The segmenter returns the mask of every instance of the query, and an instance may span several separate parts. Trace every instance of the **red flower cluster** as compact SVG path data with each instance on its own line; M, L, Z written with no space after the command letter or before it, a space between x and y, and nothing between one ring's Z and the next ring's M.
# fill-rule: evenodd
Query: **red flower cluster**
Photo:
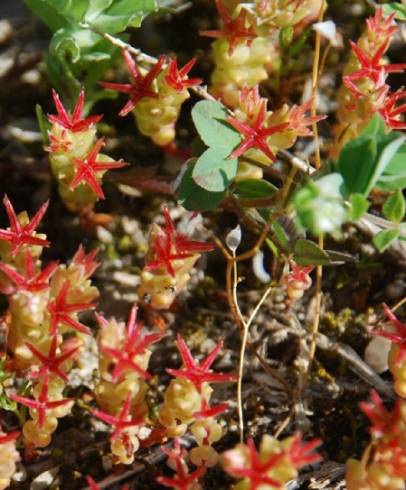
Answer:
M354 42L350 41L350 45L360 68L344 76L343 77L343 83L356 101L366 95L358 85L357 87L357 82L369 81L373 83L369 93L375 93L378 100L383 102L377 110L384 119L388 127L395 129L406 129L406 123L399 120L399 116L406 111L406 104L396 107L398 100L406 97L406 92L401 89L391 95L389 86L386 82L388 74L393 73L401 73L406 67L406 63L396 64L388 64L382 62L382 58L389 46L391 36L396 32L397 28L394 22L394 15L389 16L384 20L382 7L376 10L375 16L370 18L366 21L368 29L378 42L379 39L381 43L373 53L367 52ZM355 110L356 104L349 104L348 109Z
M248 12L242 8L237 16L233 19L220 0L216 0L216 5L223 22L223 30L216 30L202 31L201 35L214 38L221 38L226 39L229 43L229 56L233 53L238 44L242 43L250 46L254 39L258 37L255 31L253 22L248 16Z
M113 441L121 436L125 435L124 431L130 427L138 426L143 424L143 420L140 418L136 418L132 417L130 413L131 405L131 392L129 392L125 402L118 415L114 416L108 413L96 409L92 409L91 413L98 418L113 427L113 431L111 437L111 441Z
M289 128L289 123L284 123L269 127L264 127L264 124L266 116L266 101L263 101L254 124L251 126L242 122L235 117L232 116L228 117L228 122L243 136L243 140L237 148L230 154L229 158L237 158L247 151L252 148L256 148L260 150L273 161L276 159L267 142L267 140L271 135Z
M167 333L161 332L145 335L141 335L142 325L136 321L138 307L134 305L131 310L126 326L126 338L123 345L119 349L101 345L100 350L114 359L116 363L112 373L112 378L114 382L120 381L124 370L129 368L135 371L143 379L148 379L152 376L148 372L141 368L134 359L137 355L142 355L150 345L157 342L163 338ZM101 328L107 324L107 320L100 315L97 315L98 320Z
M191 486L199 480L204 474L206 470L205 466L201 466L191 473L189 473L186 462L185 461L186 451L181 448L179 439L176 438L173 449L162 448L162 450L168 457L168 461L173 468L175 469L176 473L174 477L167 477L161 476L157 478L157 482L167 487L177 490L190 490Z
M154 270L163 266L171 276L175 277L175 271L172 264L173 260L180 260L188 258L200 252L213 250L214 246L213 244L190 240L184 235L177 232L174 224L168 210L166 204L163 208L163 212L165 220L165 226L160 228L155 240L154 247L154 259L146 264L146 270Z
M67 325L73 329L86 334L90 335L91 332L89 328L78 321L71 317L71 314L81 312L95 307L95 303L67 303L67 298L71 285L67 280L63 285L57 296L48 304L48 310L51 316L50 323L50 334L54 337L57 333L59 325Z
M282 483L275 478L268 476L275 467L276 473L279 466L285 462L297 469L310 464L320 461L321 456L313 450L322 444L319 439L315 439L307 443L303 444L302 439L300 434L295 434L289 448L276 453L265 460L258 451L252 438L248 439L246 446L248 453L248 462L240 460L236 457L231 456L233 451L228 452L230 456L228 459L227 472L238 478L244 478L249 480L249 490L256 490L263 485L269 485L278 488L284 488Z
M44 376L47 380L50 373L55 375L67 383L68 378L65 372L61 369L61 365L69 359L79 350L79 346L71 348L65 351L60 355L56 355L57 343L57 336L55 335L52 339L48 354L48 356L41 353L35 346L27 342L27 346L36 358L41 362L42 366L38 369L30 373L30 378L35 378L42 379Z
M196 58L191 59L183 68L179 69L177 65L176 57L170 60L167 70L167 74L165 77L165 82L171 87L175 90L180 92L186 88L189 88L198 85L203 81L199 78L193 78L189 79L188 74L196 62Z
M76 189L80 184L85 183L89 186L100 199L104 199L105 196L101 186L97 178L97 173L111 169L117 169L128 165L128 163L121 161L98 161L97 158L101 149L104 145L104 139L100 138L89 153L84 159L74 158L74 163L76 167L76 172L69 186L70 191Z
M201 392L203 383L214 383L231 382L237 380L237 375L230 373L215 373L210 369L223 346L223 342L221 340L207 356L203 361L199 362L194 359L184 339L178 334L176 343L183 363L183 369L174 369L168 368L166 371L174 377L187 379L193 383L200 394ZM228 404L223 404L211 407L203 400L202 409L194 414L198 418L213 417L223 412L228 408Z
M103 115L96 115L85 118L82 117L84 105L85 95L83 89L80 93L75 106L71 114L68 113L62 103L56 91L52 89L52 94L57 112L57 115L48 115L48 120L53 124L58 124L64 128L73 132L77 132L85 130L102 119Z
M371 424L370 432L375 436L379 437L394 431L401 415L401 411L402 403L400 399L398 399L392 411L386 409L378 393L374 390L372 390L370 395L371 399L369 402L360 402L360 408L370 420Z
M37 292L45 290L49 288L49 281L56 271L58 266L58 262L51 262L43 271L35 272L34 262L31 253L27 249L25 256L25 275L19 273L16 269L5 263L0 263L0 269L7 275L10 280L14 282L18 291L22 291Z
M380 329L372 330L371 333L386 338L399 347L399 352L396 359L396 365L399 366L406 360L406 325L401 322L394 314L386 304L383 304L383 308L388 319L396 331L392 332Z
M50 242L48 240L42 239L37 237L35 231L39 225L49 205L49 201L43 204L37 212L27 224L23 225L20 222L8 197L5 194L3 201L9 219L10 225L9 229L0 229L0 240L3 240L9 243L11 247L11 253L14 258L17 255L24 245L35 245L44 247L49 246Z
M48 376L45 376L38 399L33 399L25 397L12 393L9 395L11 399L34 410L38 413L38 422L40 429L44 425L46 418L46 412L64 405L72 402L75 400L70 398L66 399L56 400L48 400Z
M166 57L161 56L158 61L150 70L146 75L142 75L129 52L127 50L123 50L123 56L129 70L132 80L132 84L123 84L107 82L102 82L101 85L105 88L116 90L123 93L129 94L130 99L123 108L119 112L119 116L125 116L132 111L138 102L145 97L157 97L157 95L153 89L152 84L161 71Z

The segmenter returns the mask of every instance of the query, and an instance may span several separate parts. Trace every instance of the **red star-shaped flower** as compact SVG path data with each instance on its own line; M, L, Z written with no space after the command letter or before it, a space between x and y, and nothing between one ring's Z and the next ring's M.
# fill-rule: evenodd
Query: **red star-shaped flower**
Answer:
M161 332L145 335L141 335L142 325L136 321L138 308L135 304L131 310L126 326L126 337L122 345L118 348L114 348L101 345L100 350L114 359L116 363L112 372L112 378L115 382L119 381L125 370L131 369L138 373L141 378L148 379L152 376L148 372L141 368L134 359L137 356L144 354L148 347L162 339L167 333ZM107 324L107 320L98 314L97 318L102 329Z
M185 461L185 451L181 448L179 439L175 438L175 447L171 449L162 448L162 450L168 457L168 459L174 467L176 472L175 476L173 478L161 476L156 479L158 483L176 490L190 490L195 483L203 476L206 470L204 466L197 468L194 472L190 473L188 471L187 465Z
M130 84L122 84L107 82L102 82L101 85L105 88L116 90L120 92L129 94L130 99L124 107L120 110L119 115L121 116L125 116L132 111L138 102L145 97L157 97L158 94L155 93L152 86L153 81L160 73L166 57L161 56L158 61L150 70L146 75L142 75L129 52L127 50L123 50L124 59L129 69L131 78L134 81Z
M62 324L70 326L73 329L86 334L91 334L91 330L86 326L71 317L72 314L84 311L95 307L95 303L73 303L67 304L66 301L70 286L70 282L65 282L57 296L48 304L48 310L51 316L50 321L50 335L55 336L59 325Z
M261 97L259 93L259 88L257 84L255 87L251 87L245 86L241 89L239 96L240 105L242 110L248 118L252 118L256 114L258 110L261 106L261 104L266 103L265 99Z
M267 142L267 138L271 136L272 134L283 131L289 127L289 123L284 123L269 127L263 127L266 115L266 106L264 101L261 106L253 126L244 123L232 116L228 117L228 122L243 136L243 140L239 146L230 154L229 158L236 158L240 156L250 149L255 148L259 149L273 161L276 159Z
M155 239L154 248L154 258L146 264L146 270L153 270L163 266L165 267L169 274L175 277L175 271L171 261L186 259L200 252L213 250L214 246L213 244L190 240L183 234L177 232L168 209L165 204L163 211L165 222L165 226L160 229Z
M223 373L215 373L210 369L212 365L223 346L223 342L221 340L202 362L197 362L193 357L183 338L178 333L177 340L177 346L183 362L183 369L167 369L167 372L173 376L188 379L195 385L196 388L200 393L203 382L212 383L231 382L236 380L237 378L235 374Z
M122 408L117 416L114 416L105 412L96 409L92 409L91 412L94 416L98 418L114 428L111 437L111 441L113 441L119 437L123 435L123 433L127 428L137 426L143 424L143 420L139 418L133 418L130 413L131 393L128 393L126 400Z
M291 445L287 451L287 455L293 465L298 469L304 466L318 462L322 459L320 455L313 451L323 443L320 439L314 439L308 442L303 443L301 434L298 433L293 436L293 441Z
M399 90L387 96L384 101L384 106L378 111L383 118L387 126L393 129L400 130L406 129L406 122L398 119L401 114L406 112L406 104L403 104L396 107L396 103L401 99L406 98L406 91L402 90Z
M35 410L38 414L38 422L40 428L44 425L46 417L46 412L53 409L57 408L66 404L74 401L73 399L51 400L48 399L48 380L46 377L43 383L41 389L38 399L33 399L21 396L14 393L10 394L10 398L15 401L30 408Z
M388 73L401 73L406 67L406 63L402 64L390 64L382 65L380 62L383 55L387 49L390 41L389 39L381 45L373 56L371 56L363 51L357 44L350 40L351 47L360 65L360 69L343 77L343 83L352 94L354 97L358 98L364 94L357 88L354 82L366 78L370 79L373 82L377 89L381 88L385 83L385 80Z
M383 304L383 308L388 319L391 323L395 330L394 332L387 331L382 329L372 330L371 333L386 338L395 344L399 345L399 352L397 358L395 362L398 367L406 360L406 325L401 322L397 318L389 308L386 304Z
M307 101L301 105L294 105L291 109L289 115L289 129L296 132L297 136L312 136L312 131L308 127L326 118L328 116L324 115L306 116L306 113L310 111L312 107L312 98Z
M242 465L240 464L243 462L235 460L233 450L226 452L225 456L229 463L227 466L227 472L233 476L239 478L246 478L249 482L249 490L257 490L262 485L269 485L281 489L283 488L282 483L273 478L270 477L266 474L285 457L285 453L281 452L275 455L271 455L267 461L262 461L252 438L247 440L248 455L249 461L248 466Z
M374 16L367 19L366 22L368 29L373 32L377 35L385 38L389 38L391 36L397 31L397 27L394 22L395 14L392 14L384 19L383 8L377 8Z
M70 184L68 189L73 190L81 184L83 183L87 184L100 199L104 199L106 197L98 180L97 173L111 169L121 168L128 165L126 162L120 161L113 161L109 162L97 161L97 157L101 149L104 145L104 139L100 138L96 143L94 147L86 157L84 160L76 158L74 158L74 163L76 167L75 175Z
M213 406L210 406L203 398L202 405L202 409L199 411L193 413L193 416L197 419L214 418L228 410L229 406L229 404L228 403L224 403Z
M401 400L398 399L392 411L386 409L378 393L374 390L372 390L370 396L370 402L360 402L360 408L369 419L371 423L370 433L379 437L388 434L393 434L397 424L399 422L401 415L401 408L402 404Z
M49 121L54 124L58 124L64 128L74 132L82 131L87 129L92 125L98 122L103 117L100 115L91 116L86 118L82 118L85 95L83 89L80 93L72 114L68 113L61 102L56 90L52 90L52 94L57 112L57 115L48 115Z
M33 259L31 254L28 250L25 255L25 275L21 274L14 268L4 263L0 263L0 268L9 278L12 281L16 284L18 292L19 291L39 292L49 288L49 280L56 271L58 266L58 262L51 262L43 271L35 272Z
M52 339L48 354L47 356L40 352L35 346L30 343L25 344L37 359L41 362L42 366L31 374L30 378L40 378L45 375L46 377L51 373L57 376L67 382L68 378L65 372L61 369L61 365L74 355L79 350L79 346L66 351L57 356L56 354L57 342L57 334Z
M62 129L59 134L55 135L50 130L48 133L50 144L47 148L46 146L46 151L53 153L65 153L70 151L72 147L72 142L70 136L69 138L68 130Z
M21 249L24 244L29 245L35 245L44 247L49 246L50 242L47 240L39 238L35 236L35 230L39 225L49 205L49 201L43 204L30 221L25 225L21 224L7 195L5 195L3 201L10 223L10 228L5 230L0 228L0 239L8 242L11 246L11 253L14 258Z
M80 245L77 251L72 259L72 264L76 267L80 267L82 272L82 278L89 278L95 271L99 267L100 263L96 260L95 261L98 251L97 249L96 249L86 254L84 247Z
M233 19L220 0L216 0L216 5L223 22L223 30L216 30L202 31L201 35L214 38L225 38L229 43L229 56L233 53L238 44L242 43L250 46L254 39L258 37L253 24L252 19L248 17L248 13L245 9L241 9L237 17Z
M176 57L170 60L167 70L167 73L164 79L167 84L175 90L180 92L186 88L189 88L198 85L203 81L199 78L188 78L188 74L196 62L196 58L191 59L183 68L179 69L177 65Z

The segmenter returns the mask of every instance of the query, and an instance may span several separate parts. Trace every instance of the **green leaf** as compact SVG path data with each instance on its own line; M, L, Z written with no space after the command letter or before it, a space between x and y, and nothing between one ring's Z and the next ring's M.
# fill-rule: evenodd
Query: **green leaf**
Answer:
M387 229L389 230L384 230L380 231L377 235L375 235L372 241L376 248L381 252L383 251L390 246L391 243L399 237L400 231L397 229Z
M238 198L245 199L260 199L267 198L271 196L278 190L275 186L268 182L264 180L254 179L245 179L235 184L235 193Z
M401 136L387 144L379 155L378 160L375 166L374 171L371 177L369 185L367 189L368 194L372 189L390 163L392 159L404 143L406 136L401 135Z
M347 143L342 150L339 157L338 166L340 172L343 177L349 193L359 193L367 196L375 185L376 185L405 141L405 137L399 133L393 132L385 135L380 119L374 118L364 131L361 136Z
M400 189L401 190L406 188L406 171L401 173L392 175L389 174L381 176L377 184L377 188L382 189L388 191L392 191Z
M51 41L50 48L51 53L52 53L59 57L65 57L69 55L73 63L78 62L80 55L80 46L78 41L75 37L75 31L70 29L63 28L56 32L53 37Z
M276 220L272 222L272 228L275 233L276 237L280 243L285 249L290 250L291 246L288 234L287 233L281 224Z
M361 136L373 137L379 139L384 136L387 130L384 119L380 115L379 113L375 113L367 125L363 130L360 135Z
M404 144L400 146L400 147L396 153L392 158L389 164L386 168L385 170L385 174L397 174L405 171L406 151L406 145Z
M86 22L90 23L99 15L105 10L109 7L110 7L113 2L113 0L90 0L90 3L86 12L85 19Z
M294 30L292 26L285 26L280 30L279 37L279 41L280 45L283 50L287 50L288 48L291 44L293 39L294 31Z
M405 215L405 200L402 191L398 190L387 199L383 206L383 215L389 220L396 223L400 223Z
M375 137L371 136L363 136L347 143L339 154L338 168L344 180L347 189L350 194L357 193L367 195L374 169L377 155L377 146Z
M40 130L42 136L43 144L47 145L49 141L48 134L48 130L50 127L50 125L44 114L44 113L40 104L36 104L35 108L36 114L37 119Z
M67 26L67 22L65 18L51 5L45 0L24 0L25 3L30 10L47 25L50 30L54 32L59 29Z
M91 21L91 25L102 31L111 34L115 34L124 31L128 26L139 27L144 17L158 8L155 0L116 0L110 7Z
M398 2L390 2L392 3L387 3L383 5L383 9L384 13L388 16L392 14L395 14L395 18L402 21L406 21L406 5Z
M66 19L74 25L77 25L83 18L89 6L89 0L46 0L54 6L57 11L61 13Z
M352 221L356 221L360 219L367 211L371 203L366 199L364 195L360 194L352 194L350 197L350 202L351 206L350 213L350 218Z
M241 142L241 138L238 132L233 129L227 122L227 109L219 102L203 100L195 104L192 110L192 118L199 135L205 144L210 147L223 148L229 155L235 147Z
M406 173L405 169L406 153L406 145L403 143L392 158L391 160L380 177L376 185L377 188L385 190L393 190L402 189L406 188ZM391 135L399 136L402 133L392 132Z
M293 204L296 214L296 221L299 226L318 236L327 233L334 233L338 232L341 226L347 219L347 213L344 202L343 193L343 179L341 175L337 173L332 173L313 181L313 180L308 181L306 185L297 191L293 198Z
M226 195L226 191L220 192L210 192L198 186L195 182L192 176L193 168L193 161L191 161L188 166L188 167L183 176L178 191L178 200L180 204L188 210L193 211L199 211L204 212L215 208L219 205Z
M227 189L237 172L238 164L238 159L227 159L228 151L224 151L224 148L208 148L197 160L192 172L192 176L197 185L206 190L213 192L221 192Z
M117 58L118 48L90 29L83 28L83 24L88 24L110 34L116 35L123 32L128 26L139 26L145 15L157 9L156 0L25 0L26 4L54 33L46 60L49 81L63 98L77 99L80 88L84 87L86 91L86 111L90 108L95 101L104 98L110 98L112 93L101 89L96 85ZM125 39L125 33L119 37Z
M327 265L331 262L328 254L312 241L304 239L300 239L296 241L294 249L294 259L297 264L305 266L308 265Z

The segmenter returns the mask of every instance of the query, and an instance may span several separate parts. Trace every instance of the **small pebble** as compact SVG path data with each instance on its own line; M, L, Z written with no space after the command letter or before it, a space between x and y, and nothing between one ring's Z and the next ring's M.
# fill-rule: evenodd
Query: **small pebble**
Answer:
M33 85L37 85L40 83L41 79L41 75L38 69L32 69L27 71L21 76L21 81L28 84Z
M367 346L364 353L364 359L367 364L379 374L385 372L388 368L388 354L391 347L391 341L382 337L378 336L374 336L370 341Z
M1 19L3 20L0 20L0 44L2 44L9 40L12 35L13 30L11 25L9 21L5 19Z
M108 231L105 227L99 226L97 228L97 236L98 238L102 243L109 244L113 242L113 237L110 231Z
M32 482L30 486L30 490L44 490L49 488L55 479L55 478L59 471L59 466L56 466L42 473L35 478Z

